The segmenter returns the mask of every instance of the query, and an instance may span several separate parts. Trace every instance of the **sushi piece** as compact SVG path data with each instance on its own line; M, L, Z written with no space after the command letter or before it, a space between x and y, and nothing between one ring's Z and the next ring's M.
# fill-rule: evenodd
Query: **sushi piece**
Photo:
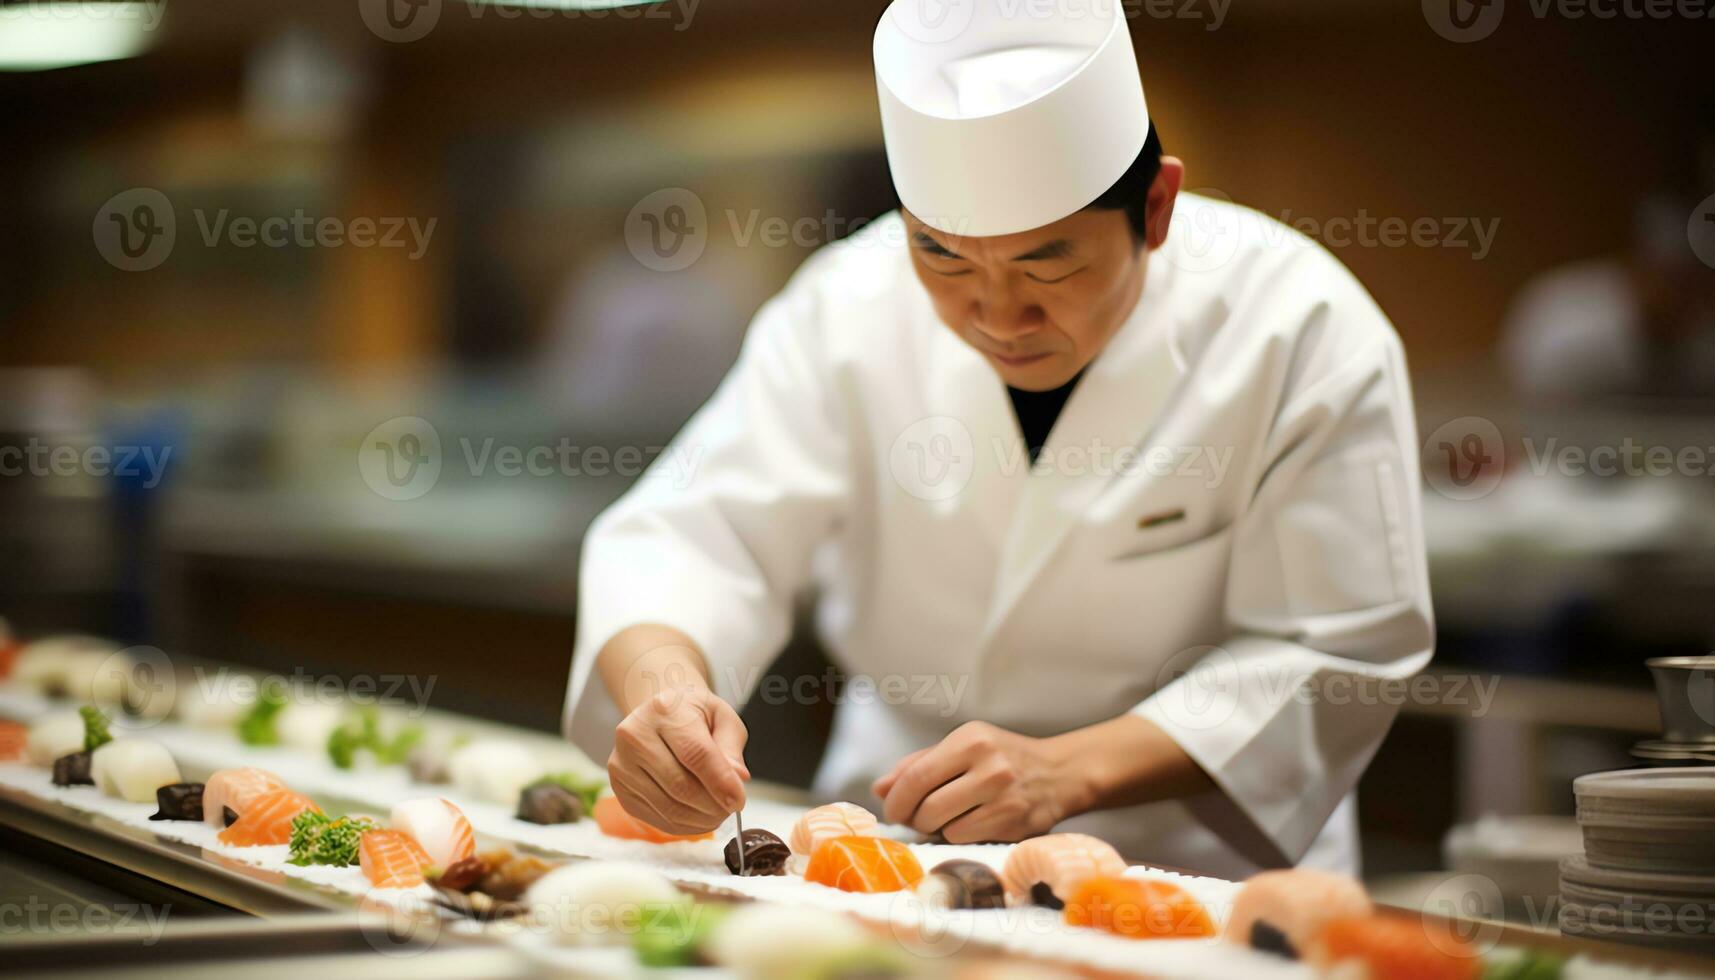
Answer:
M596 823L603 833L613 837L659 843L710 840L715 836L713 832L697 835L682 836L669 834L629 815L615 796L608 795L598 799L593 811Z
M169 751L160 742L138 738L121 738L107 742L91 753L90 772L95 784L103 793L135 803L149 803L156 801L156 791L161 787L183 781L180 771Z
M348 867L359 863L359 846L362 835L371 830L382 829L375 820L362 816L345 816L333 818L314 810L304 810L293 820L287 862L300 867L314 865Z
M89 636L68 635L43 638L25 646L15 659L13 672L15 681L51 697L66 697L85 702L116 703L124 696L131 667L129 659L121 654L121 648L112 642Z
M848 802L836 802L808 810L795 824L789 836L791 853L807 856L813 855L821 843L834 838L848 836L874 836L879 828L878 818L862 807Z
M256 704L258 684L251 683L229 682L212 684L182 683L176 689L172 713L180 722L192 728L231 730Z
M25 724L9 721L0 721L0 761L14 761L25 757L29 729Z
M60 757L84 750L86 727L84 718L76 711L63 711L47 715L30 726L26 738L26 756L31 763L38 766L49 766Z
M1092 836L1073 833L1062 833L1028 839L1013 847L1000 874L1009 900L1013 904L1037 903L1055 909L1063 908L1065 901L1083 881L1095 877L1118 877L1125 871L1126 862L1111 845Z
M516 915L526 910L521 901L528 889L557 866L532 856L517 856L508 850L500 849L468 858L442 870L428 869L425 874L430 884L435 887L437 900L446 907L477 919L490 920Z
M95 786L95 781L91 772L92 753L87 751L79 751L61 757L53 761L52 781L54 786L65 787L84 785Z
M559 824L576 822L584 816L584 805L577 795L559 783L548 780L542 780L525 787L520 796L516 816L518 820L545 825Z
M475 838L471 825L462 812L453 803L441 798L420 798L401 802L391 812L390 824L393 828L408 834L415 839L429 857L431 863L444 868L475 854Z
M156 792L158 812L150 816L149 820L201 821L203 817L202 799L204 783L181 782L159 787Z
M485 801L503 805L515 805L524 788L545 776L548 770L532 751L514 742L490 739L470 743L453 752L447 760L447 770L450 781L459 791Z
M711 903L680 905L660 915L649 917L633 937L633 949L640 964L646 968L665 969L708 966L705 947L728 914L728 907Z
M274 724L279 744L306 752L325 753L331 736L343 721L345 709L341 705L301 700L288 703L275 717Z
M1339 919L1326 923L1308 943L1303 958L1323 975L1362 978L1366 980L1477 980L1483 973L1483 961L1475 949L1449 932L1432 937L1418 918L1371 917Z
M375 888L413 888L424 883L423 869L431 863L429 856L412 836L400 830L371 829L363 833L358 846L360 869Z
M755 903L735 907L704 944L703 953L710 961L744 977L786 977L827 975L823 968L853 956L875 945L869 933L855 920L839 913L805 906Z
M206 782L203 797L203 820L211 826L224 827L231 825L260 795L288 788L276 774L261 769L246 767L216 771Z
M1093 877L1082 882L1065 903L1064 918L1068 925L1098 928L1118 935L1140 939L1179 938L1213 939L1218 933L1208 911L1182 888L1169 882L1126 877Z
M320 811L320 807L306 796L287 789L268 791L255 797L234 823L219 833L217 839L222 843L234 846L286 845L290 843L294 820L306 810Z
M783 840L771 832L761 829L750 829L743 832L744 861L741 868L739 857L740 840L736 836L726 844L723 857L731 874L750 877L757 876L778 876L786 874L786 864L791 855L789 849Z
M1321 928L1332 920L1365 917L1373 912L1372 902L1360 883L1345 875L1306 869L1266 871L1249 878L1237 894L1225 930L1226 941L1296 959Z
M916 891L926 904L938 909L963 909L968 910L1005 908L1005 889L995 871L987 865L974 860L954 859L937 864L917 886Z
M682 904L687 900L669 880L652 868L628 862L584 861L564 865L541 877L530 887L526 895L533 922L545 923L561 942L579 945L611 945L626 942L646 922Z
M804 875L806 880L845 891L867 893L900 891L914 888L924 876L921 866L909 849L900 842L878 837L845 836L822 842L811 856Z

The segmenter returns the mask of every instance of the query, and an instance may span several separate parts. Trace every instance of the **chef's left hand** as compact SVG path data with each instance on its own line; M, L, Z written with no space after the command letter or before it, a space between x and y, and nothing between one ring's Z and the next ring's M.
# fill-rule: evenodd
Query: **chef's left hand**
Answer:
M908 755L873 785L873 791L884 800L885 821L907 825L925 834L939 833L950 843L1009 842L1044 833L1073 813L1072 802L1078 789L1067 760L1061 758L1049 740L1022 736L983 722L971 722L961 726L936 745Z

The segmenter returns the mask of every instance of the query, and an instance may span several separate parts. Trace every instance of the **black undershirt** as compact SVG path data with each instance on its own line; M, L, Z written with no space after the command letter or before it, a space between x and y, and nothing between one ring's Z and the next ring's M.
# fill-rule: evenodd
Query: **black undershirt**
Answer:
M1008 386L1007 390L1029 453L1030 462L1035 463L1068 399L1082 376L1081 372L1059 388L1039 392L1027 391Z

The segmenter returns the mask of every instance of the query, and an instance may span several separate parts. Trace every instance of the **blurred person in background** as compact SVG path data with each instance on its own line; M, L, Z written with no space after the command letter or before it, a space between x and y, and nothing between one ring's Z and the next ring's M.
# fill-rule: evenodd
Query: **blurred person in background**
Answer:
M1563 400L1593 397L1707 399L1715 395L1715 204L1704 206L1715 193L1715 100L1706 105L1690 158L1694 166L1683 190L1647 194L1636 207L1630 240L1622 254L1577 262L1543 273L1522 289L1502 329L1502 353L1515 388L1529 399Z
M688 487L645 479L595 522L585 540L566 733L593 757L608 757L612 786L628 813L671 833L707 832L744 804L746 730L737 713L788 636L794 594L819 585L818 629L838 664L874 688L840 704L816 791L878 808L888 820L955 843L1016 840L1058 829L1092 832L1132 855L1230 877L1289 862L1353 872L1358 860L1353 788L1394 718L1396 703L1360 693L1411 677L1430 660L1433 636L1421 522L1414 415L1401 344L1386 318L1347 270L1310 240L1230 204L1179 194L1185 164L1164 154L1149 117L1125 20L1115 7L1042 17L979 3L973 23L952 39L918 20L914 0L897 0L874 40L884 135L901 211L814 255L754 320L735 368L674 442L702 460ZM1176 208L1203 209L1229 237L1212 244L1172 233Z

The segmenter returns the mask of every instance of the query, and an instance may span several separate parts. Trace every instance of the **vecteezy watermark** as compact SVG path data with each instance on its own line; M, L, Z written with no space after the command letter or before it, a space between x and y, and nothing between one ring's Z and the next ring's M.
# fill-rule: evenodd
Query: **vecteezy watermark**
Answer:
M701 257L715 233L724 231L737 248L812 249L843 239L852 247L905 247L909 235L900 222L879 222L870 217L843 215L831 207L820 213L789 216L765 214L761 209L726 209L712 220L706 202L695 192L682 186L655 190L638 201L627 215L623 236L634 258L647 268L661 273L687 269ZM967 216L918 216L938 228L955 230L969 225Z
M1702 263L1715 270L1715 193L1698 203L1687 224L1687 236L1693 252Z
M161 483L173 450L172 446L89 445L81 446L48 443L32 436L22 445L0 446L0 478L34 477L39 478L116 477L139 481L142 488L154 490Z
M92 2L88 0L16 0L0 7L0 26L9 22L30 21L46 21L77 24L127 23L136 25L144 31L152 31L158 28L164 16L167 0L124 0L120 2Z
M220 247L281 249L296 248L374 248L409 249L408 258L418 260L427 252L438 218L312 216L299 207L289 215L235 215L228 209L194 208L191 212L201 245L208 248ZM153 188L133 188L112 196L97 212L92 229L96 249L109 264L124 271L148 271L161 265L171 255L180 237L177 210L165 194Z
M1522 5L1515 0L1511 5L1537 20L1556 18L1571 20L1715 20L1715 3L1710 0L1528 0ZM1422 0L1422 9L1426 22L1441 38L1458 43L1469 43L1489 38L1500 26L1508 5L1507 0Z
M1171 656L1158 670L1155 692L1150 696L1150 708L1178 727L1199 731L1214 729L1230 720L1244 702L1276 707L1286 704L1399 708L1407 705L1468 710L1471 718L1488 715L1498 691L1499 676L1450 673L1424 673L1408 676L1379 676L1334 670L1318 671L1270 660L1243 661L1221 646L1195 646Z
M36 895L28 895L19 900L0 901L0 936L45 935L113 935L134 938L144 947L152 947L160 941L172 908L170 904L158 906L125 902L108 905L50 901Z
M474 20L490 17L501 20L606 19L669 23L675 33L690 28L700 0L661 0L649 3L631 3L612 0L471 0L451 4L451 9ZM426 38L438 25L445 9L445 0L357 0L359 16L368 29L380 39L393 43L408 43Z
M1436 428L1424 442L1422 464L1426 481L1440 494L1452 500L1470 500L1482 498L1493 492L1504 476L1506 467L1506 446L1498 427L1490 419L1474 416L1466 416L1447 421Z
M677 490L689 487L700 464L705 447L669 445L582 445L564 437L556 442L527 445L503 443L493 437L474 438L462 435L457 441L465 473L471 477L530 478L618 477L669 480ZM446 466L439 429L417 416L400 416L382 423L365 435L358 451L358 474L374 493L392 501L408 501L425 495L437 485Z
M255 675L225 668L207 669L199 666L194 669L194 696L206 704L229 704L252 705L265 698L286 705L326 705L340 707L390 706L404 708L414 717L426 709L439 676L391 673L357 674L344 679L328 675L314 675L298 667L290 674Z
M1498 234L1500 219L1471 216L1407 216L1374 214L1364 207L1349 215L1317 216L1295 214L1290 208L1273 214L1233 205L1229 196L1216 188L1199 188L1180 195L1176 201L1171 234L1180 240L1169 252L1170 261L1189 272L1210 272L1228 264L1246 241L1260 242L1272 248L1307 247L1313 241L1333 249L1370 248L1449 249L1468 252L1474 261L1482 261L1490 253Z

